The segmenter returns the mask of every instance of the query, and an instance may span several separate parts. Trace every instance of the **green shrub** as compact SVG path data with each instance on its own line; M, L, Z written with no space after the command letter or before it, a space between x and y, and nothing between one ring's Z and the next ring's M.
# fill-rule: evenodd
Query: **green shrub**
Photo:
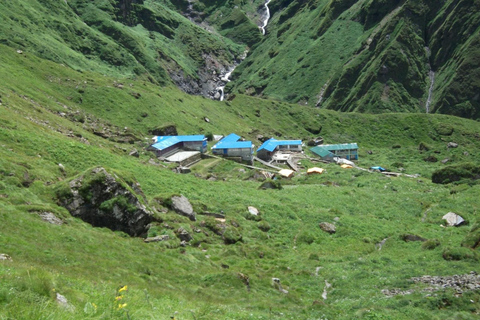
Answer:
M436 130L437 134L445 136L449 136L453 134L454 130L455 129L451 126L444 124L439 124L439 125L435 127L435 132Z
M440 246L440 241L437 239L430 239L422 243L422 246L421 246L423 250L432 250L439 246Z
M226 228L223 234L223 238L226 244L233 244L242 240L242 236L241 233L235 228L230 226Z
M319 255L315 253L311 253L313 254L310 254L308 259L311 260L313 260L318 261L319 259Z
M445 167L441 169L435 171L432 175L432 182L440 184L445 184L457 181L466 180L476 180L480 179L480 167L472 163L466 163L464 164L454 165Z
M315 235L310 231L303 231L298 235L297 240L298 243L312 244L315 240Z
M428 145L423 142L420 142L418 149L418 150L423 151L429 151L431 149Z
M268 232L271 228L270 224L268 222L264 221L260 221L258 224L258 228L263 231L266 232Z
M448 247L443 250L443 254L442 255L445 260L451 260L455 261L466 260L478 260L478 254L470 249L463 247L451 248L453 247Z
M473 225L470 231L466 236L462 242L461 245L464 247L475 249L476 248L480 245L480 221L476 221Z

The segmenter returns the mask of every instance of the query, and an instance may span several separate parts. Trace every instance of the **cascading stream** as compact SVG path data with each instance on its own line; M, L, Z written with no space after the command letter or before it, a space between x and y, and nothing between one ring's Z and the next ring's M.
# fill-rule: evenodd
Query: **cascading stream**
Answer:
M230 82L229 78L239 63L235 63L235 65L221 77L221 81L225 83L223 86L220 86L216 89L220 94L219 100L222 101L224 100L224 89L227 83ZM265 29L267 25L270 18L270 11L268 7L268 5L271 1L272 0L267 0L264 5L265 9L265 18L263 21L262 26L258 27L262 30L262 35L265 35L266 31ZM242 61L246 56L246 52L245 52Z
M267 0L265 4L264 5L266 11L265 20L263 22L262 26L260 26L261 31L262 29L262 34L265 35L266 31L265 29L267 25L270 18L270 11L268 7L268 5L271 1L272 0Z
M430 81L430 85L428 93L428 96L425 107L426 109L426 113L429 113L429 108L431 104L432 93L433 91L435 79L435 72L431 70L430 69L429 75Z

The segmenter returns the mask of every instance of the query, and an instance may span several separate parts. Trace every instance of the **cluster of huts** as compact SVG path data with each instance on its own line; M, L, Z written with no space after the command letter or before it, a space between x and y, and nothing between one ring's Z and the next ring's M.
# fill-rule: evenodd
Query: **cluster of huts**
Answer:
M170 161L179 162L183 165L187 165L191 158L199 157L207 151L207 138L203 135L182 135L180 136L157 136L152 139L152 143L148 149L154 152L159 157L165 158ZM211 149L212 154L219 156L235 159L248 162L252 162L254 158L254 144L250 141L245 141L238 135L231 133L218 141ZM263 161L271 161L275 158L276 154L303 152L302 140L279 140L272 138L265 141L256 151L256 157ZM355 142L347 144L337 144L316 146L310 149L313 153L317 155L322 159L328 161L334 161L335 157L351 160L358 160L358 146Z

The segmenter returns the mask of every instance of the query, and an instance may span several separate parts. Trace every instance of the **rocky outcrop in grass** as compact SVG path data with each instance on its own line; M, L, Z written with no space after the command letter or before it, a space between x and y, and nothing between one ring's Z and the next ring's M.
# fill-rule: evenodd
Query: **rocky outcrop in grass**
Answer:
M108 171L102 167L98 167L87 171L78 177L64 183L57 187L57 194L60 204L68 210L71 214L96 227L105 227L115 231L122 231L132 236L139 236L146 233L148 224L154 220L152 213L144 204L144 196L138 184L132 181L128 181L123 179L116 174Z

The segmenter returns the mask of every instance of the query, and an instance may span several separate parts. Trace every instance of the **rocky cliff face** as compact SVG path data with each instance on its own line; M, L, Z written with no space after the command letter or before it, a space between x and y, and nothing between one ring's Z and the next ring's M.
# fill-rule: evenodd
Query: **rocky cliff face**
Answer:
M138 184L132 182L128 183L124 180L113 173L109 173L106 169L99 167L86 172L79 177L72 180L57 190L60 204L68 210L71 214L96 227L105 227L115 231L122 231L132 236L137 236L144 235L147 231L147 225L154 220L152 213L142 202L145 202L145 198Z

